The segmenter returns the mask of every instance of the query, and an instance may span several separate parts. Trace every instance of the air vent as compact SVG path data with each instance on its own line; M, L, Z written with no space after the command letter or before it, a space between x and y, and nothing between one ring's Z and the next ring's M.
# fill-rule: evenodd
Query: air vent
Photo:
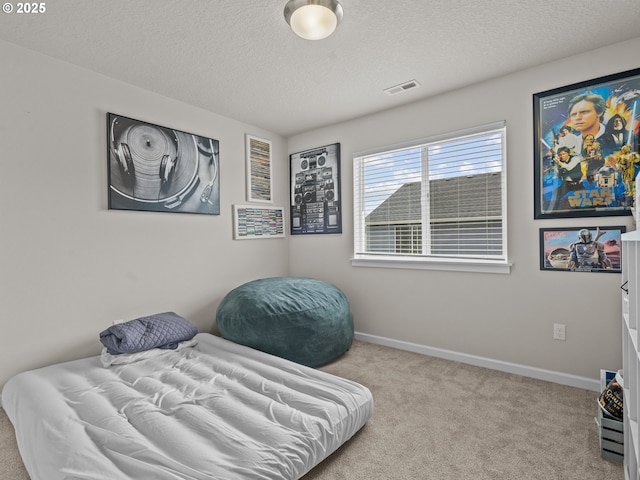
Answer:
M389 95L395 95L420 86L419 82L415 80L411 80L407 82L382 90Z

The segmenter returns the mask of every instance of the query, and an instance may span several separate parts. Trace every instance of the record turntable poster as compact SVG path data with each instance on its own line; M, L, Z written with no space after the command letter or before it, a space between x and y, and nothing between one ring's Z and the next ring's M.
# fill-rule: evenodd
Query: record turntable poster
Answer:
M290 155L291 235L342 233L341 197L340 192L340 143L329 145L312 149Z
M219 140L196 135L111 113L107 113L108 170L108 197L109 209L220 215L219 161Z

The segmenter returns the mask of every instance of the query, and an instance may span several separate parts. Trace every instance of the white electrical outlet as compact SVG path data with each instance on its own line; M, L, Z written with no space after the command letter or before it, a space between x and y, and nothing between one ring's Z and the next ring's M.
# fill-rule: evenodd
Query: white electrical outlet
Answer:
M566 341L566 325L564 324L554 324L553 337L556 340Z

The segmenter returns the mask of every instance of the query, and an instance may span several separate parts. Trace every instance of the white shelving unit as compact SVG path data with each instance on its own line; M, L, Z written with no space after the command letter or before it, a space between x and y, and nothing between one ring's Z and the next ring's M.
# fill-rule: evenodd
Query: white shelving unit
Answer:
M623 374L624 388L624 411L623 418L624 440L624 467L626 480L640 480L639 427L639 404L638 400L639 388L640 358L638 344L638 331L640 311L640 232L636 230L622 235L622 264L622 317Z

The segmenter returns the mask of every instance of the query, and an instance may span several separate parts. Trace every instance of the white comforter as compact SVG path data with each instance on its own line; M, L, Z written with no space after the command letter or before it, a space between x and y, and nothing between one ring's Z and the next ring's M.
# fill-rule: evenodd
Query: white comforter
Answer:
M118 356L121 363L103 367L100 357L92 357L22 373L9 380L2 390L2 405L15 427L19 448L31 480L79 479L86 480L150 479L298 479L330 454L359 430L372 415L373 401L369 390L359 384L233 343L209 334L198 334L194 339L196 346L185 346L177 351L151 351L145 355Z

